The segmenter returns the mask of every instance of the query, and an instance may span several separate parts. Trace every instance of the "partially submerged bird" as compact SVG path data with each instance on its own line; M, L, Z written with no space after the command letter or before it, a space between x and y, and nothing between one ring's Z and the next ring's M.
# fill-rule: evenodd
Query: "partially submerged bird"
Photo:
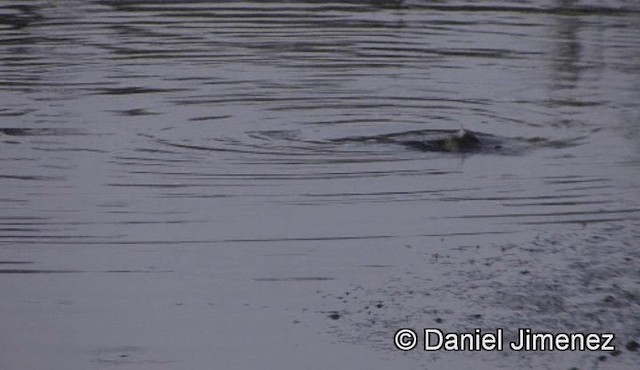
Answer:
M424 151L449 152L467 152L479 149L481 147L481 143L477 136L472 132L461 127L457 133L444 137L428 140L421 141L415 140L403 141L402 144L408 147Z

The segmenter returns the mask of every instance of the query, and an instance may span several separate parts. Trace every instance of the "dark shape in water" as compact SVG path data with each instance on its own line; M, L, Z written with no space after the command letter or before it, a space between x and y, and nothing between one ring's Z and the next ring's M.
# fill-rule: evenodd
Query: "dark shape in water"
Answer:
M470 131L460 127L460 130L442 130L434 129L403 132L378 135L374 136L366 136L350 137L330 140L335 143L355 142L366 143L374 142L401 145L410 149L426 152L472 153L486 153L517 154L530 144L528 139L510 138L502 137L483 133Z
M401 144L411 148L423 151L446 152L468 152L480 149L483 146L481 142L473 132L461 128L457 133L441 138L421 141L415 140L400 141Z
M251 132L252 137L275 140L298 141L312 145L324 145L339 146L346 144L367 145L380 144L404 147L409 150L416 150L422 152L449 153L465 155L472 154L518 155L540 148L564 148L578 145L586 137L579 137L557 140L550 140L539 137L509 137L468 130L462 128L458 130L444 129L429 129L395 132L366 136L350 136L331 139L322 142L301 139L295 131L269 131ZM201 147L173 143L169 145L193 149L220 150L223 149ZM371 151L376 151L375 147L371 147Z

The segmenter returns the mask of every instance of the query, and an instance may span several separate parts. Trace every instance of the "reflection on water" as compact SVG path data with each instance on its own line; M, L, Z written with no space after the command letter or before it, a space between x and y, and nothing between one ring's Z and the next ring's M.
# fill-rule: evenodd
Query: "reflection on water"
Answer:
M202 281L227 270L226 281L250 281L266 290L270 284L307 284L311 293L318 287L349 287L358 274L402 276L411 269L401 258L446 261L460 270L450 276L462 292L478 272L467 268L468 256L443 259L454 248L468 245L507 251L516 243L525 250L497 263L501 269L538 257L527 252L538 239L551 234L548 254L562 254L562 247L577 249L594 232L618 248L609 252L634 259L631 242L640 217L638 102L640 98L640 9L625 1L570 1L469 3L458 1L237 2L189 1L57 1L4 1L0 6L0 210L0 275L46 275L56 280L68 272L173 272ZM455 153L413 150L414 143L457 132L460 126L475 132L490 150ZM544 287L543 276L557 277L562 268L555 265L516 276ZM401 257L396 248L428 248L423 256ZM613 321L635 323L623 335L637 335L637 320L622 313ZM360 288L378 294L392 294L395 287L384 284ZM505 282L498 292L511 299L523 291ZM412 292L423 280L402 280L398 284ZM200 257L173 257L173 252L197 249ZM599 272L586 268L569 278L577 281ZM402 304L384 314L400 318ZM578 256L571 254L565 267L575 266ZM277 263L263 255L280 251ZM637 298L623 301L638 310ZM390 317L377 321L392 326ZM379 254L366 254L375 245ZM483 325L501 326L489 320ZM602 256L594 249L589 256Z

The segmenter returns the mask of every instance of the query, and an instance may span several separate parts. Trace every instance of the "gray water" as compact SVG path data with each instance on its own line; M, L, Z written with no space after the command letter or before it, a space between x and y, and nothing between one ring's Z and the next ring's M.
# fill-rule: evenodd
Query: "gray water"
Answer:
M339 368L456 368L453 358L485 368L500 366L542 368L633 368L640 360L631 343L640 341L640 249L640 9L631 1L464 2L460 1L233 2L195 1L50 1L3 1L0 5L0 326L0 362L11 368L217 368L328 368L333 360ZM599 352L528 354L399 352L392 347L393 333L401 327L438 327L450 331L528 327L547 332L615 332L618 353ZM421 152L380 138L428 138L430 133L461 127L499 139L506 150L469 153ZM298 338L292 352L288 338Z

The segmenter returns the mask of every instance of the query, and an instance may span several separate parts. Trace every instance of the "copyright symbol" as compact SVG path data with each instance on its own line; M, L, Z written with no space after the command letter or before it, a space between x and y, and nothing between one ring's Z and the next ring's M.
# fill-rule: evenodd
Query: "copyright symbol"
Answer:
M394 343L397 349L404 351L408 351L413 349L417 344L417 335L412 329L408 329L399 329L395 334L394 339Z

